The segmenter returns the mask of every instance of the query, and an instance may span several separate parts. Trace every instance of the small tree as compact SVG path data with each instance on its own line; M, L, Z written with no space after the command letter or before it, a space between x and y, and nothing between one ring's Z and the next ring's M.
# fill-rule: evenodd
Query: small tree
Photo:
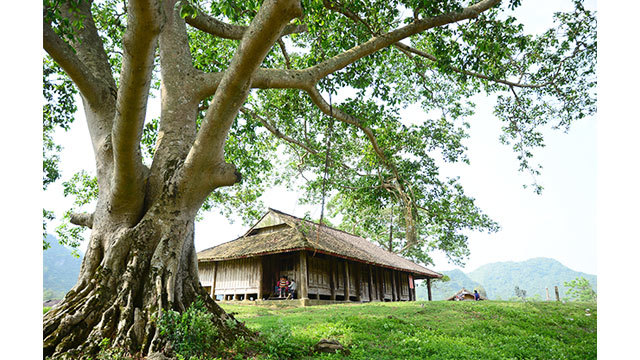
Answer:
M597 301L597 294L593 289L590 283L585 277L579 277L569 282L565 282L564 285L567 289L567 294L572 300L577 301L581 301L585 302L590 301Z
M514 293L515 291L515 296L523 301L526 301L526 290L522 289L519 288L519 286L515 286Z

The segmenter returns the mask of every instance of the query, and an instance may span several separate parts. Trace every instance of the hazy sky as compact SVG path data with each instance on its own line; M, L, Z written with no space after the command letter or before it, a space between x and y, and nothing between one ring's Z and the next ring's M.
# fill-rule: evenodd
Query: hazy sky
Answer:
M596 274L595 212L596 206L596 133L595 118L587 118L576 123L568 133L550 131L545 134L545 147L535 152L544 169L538 180L545 188L541 196L521 186L531 182L530 176L518 172L516 156L509 147L498 142L501 124L492 115L493 100L478 98L477 115L470 119L470 137L466 143L471 165L461 164L442 168L443 175L459 176L469 195L476 198L477 205L501 225L502 230L495 234L469 233L469 245L471 253L464 270L469 271L487 263L498 261L520 261L535 257L552 257L574 270ZM77 170L86 169L94 173L93 157L88 132L81 110L77 112L77 119L69 132L58 132L57 139L64 148L61 157L63 178L67 179ZM212 211L196 227L195 248L201 250L235 238L243 234L247 227L237 221L233 223ZM571 6L569 1L536 1L518 10L529 32L540 32L548 26L553 11ZM319 217L321 207L297 205L297 194L278 187L267 192L264 197L264 205L302 217L307 211L314 217ZM62 198L60 181L45 192L43 207L55 210L57 218L70 206L71 199ZM453 268L444 255L437 252L434 256L436 270L447 270ZM423 116L418 109L408 109L403 115L409 120ZM158 116L157 99L150 102L149 117Z

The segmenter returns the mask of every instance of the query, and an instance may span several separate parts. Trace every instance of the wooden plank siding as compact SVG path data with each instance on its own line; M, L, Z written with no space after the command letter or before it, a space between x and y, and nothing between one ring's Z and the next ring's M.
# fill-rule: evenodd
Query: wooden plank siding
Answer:
M239 296L243 297L247 294L252 294L258 296L261 276L260 271L261 269L260 258L256 257L218 262L215 281L215 295L223 295L226 300L229 295L234 295L234 299L237 300Z
M198 268L199 278L200 282L203 286L208 287L212 286L214 270L214 262L198 262Z

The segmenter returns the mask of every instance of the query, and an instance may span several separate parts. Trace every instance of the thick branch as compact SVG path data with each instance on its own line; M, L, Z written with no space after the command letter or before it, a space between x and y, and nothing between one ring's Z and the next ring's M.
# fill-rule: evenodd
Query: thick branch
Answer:
M149 0L129 1L128 12L128 26L123 38L124 55L116 107L117 111L113 126L112 132L115 166L112 185L113 193L112 206L117 210L136 215L140 211L143 199L143 191L145 172L139 145L144 122L158 36L161 28L162 8L158 1Z
M93 224L94 214L92 213L71 213L70 216L70 223L74 224L75 225L86 227L90 229L93 228Z
M346 51L320 63L308 69L314 73L314 78L318 80L334 72L339 70L360 59L397 42L408 37L424 31L428 29L476 17L481 13L498 4L501 0L483 0L458 12L454 12L433 17L426 19L419 19L408 25L382 35L374 37L365 43L356 46Z
M231 172L231 167L222 173L218 170L225 166L223 149L228 132L240 108L248 96L253 76L268 52L279 37L286 24L292 19L303 14L299 0L267 0L263 4L247 30L247 34L243 38L234 56L228 69L224 74L203 120L202 126L184 164L182 180L184 186L196 186L191 190L196 198L192 200L199 204L215 187L231 185L240 179L225 175Z
M83 97L88 101L90 105L96 105L101 101L101 97L105 91L108 92L108 87L96 78L82 61L77 57L72 48L55 33L47 21L43 21L43 45L44 49L53 59L67 74L78 88Z
M248 28L247 26L235 25L229 24L216 19L206 14L199 9L195 18L188 16L185 21L190 25L200 30L215 36L228 39L237 40L241 40ZM307 32L307 25L286 25L279 36L284 36L296 33Z
M305 89L314 85L316 81L314 79L311 72L307 70L277 69L260 68L255 71L251 80L251 88L268 89L278 88L283 89ZM200 73L195 80L196 85L199 89L198 94L199 99L201 100L215 93L223 77L229 70L225 72L211 73Z
M159 36L159 52L161 81L161 110L156 147L149 177L147 183L146 204L152 204L163 190L163 184L167 173L172 173L175 169L171 165L175 159L184 159L188 153L196 135L196 121L198 100L195 95L196 88L191 85L197 71L193 68L185 21L179 16L179 9L174 8L175 0L165 1L165 11L168 19Z

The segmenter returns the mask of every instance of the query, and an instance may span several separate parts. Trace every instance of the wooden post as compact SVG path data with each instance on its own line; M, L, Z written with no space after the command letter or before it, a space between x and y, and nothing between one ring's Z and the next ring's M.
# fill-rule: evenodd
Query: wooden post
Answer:
M308 283L307 270L308 272L307 263L307 258L306 251L302 250L300 253L300 268L299 283L300 299L308 299Z
M369 300L371 303L374 299L373 297L374 293L373 288L374 283L373 279L372 266L370 265L368 265L369 279Z
M397 291L396 274L395 270L391 270L392 288L392 301L399 301L399 297Z
M354 266L356 286L356 295L357 301L362 302L362 290L361 271L360 264L356 263L355 262Z
M546 291L546 301L550 301L550 299L549 290L547 286Z
M409 273L408 279L409 295L410 301L415 301L415 296L414 289L411 287L415 287L415 284L413 280L413 276L410 274Z
M330 266L330 300L335 301L336 299L336 294L337 284L336 277L337 267L337 263L333 257L331 257L329 262Z
M384 269L382 268L378 268L378 278L380 285L379 290L380 288L380 300L384 302L385 296L385 286L384 281L385 283L384 274Z
M214 262L213 276L212 280L211 293L213 300L216 300L215 291L216 285L217 271L217 267L218 263L216 262ZM223 299L224 301L224 298Z
M432 297L431 282L431 278L427 278L427 283L428 297L428 301L432 301Z
M344 300L346 301L350 301L350 288L349 273L349 269L348 262L346 259L344 262Z
M264 278L263 263L263 257L261 256L259 257L258 258L258 288L257 299L255 300L262 300L263 298L263 282Z
M555 286L555 291L556 301L560 301L559 291L558 286Z

